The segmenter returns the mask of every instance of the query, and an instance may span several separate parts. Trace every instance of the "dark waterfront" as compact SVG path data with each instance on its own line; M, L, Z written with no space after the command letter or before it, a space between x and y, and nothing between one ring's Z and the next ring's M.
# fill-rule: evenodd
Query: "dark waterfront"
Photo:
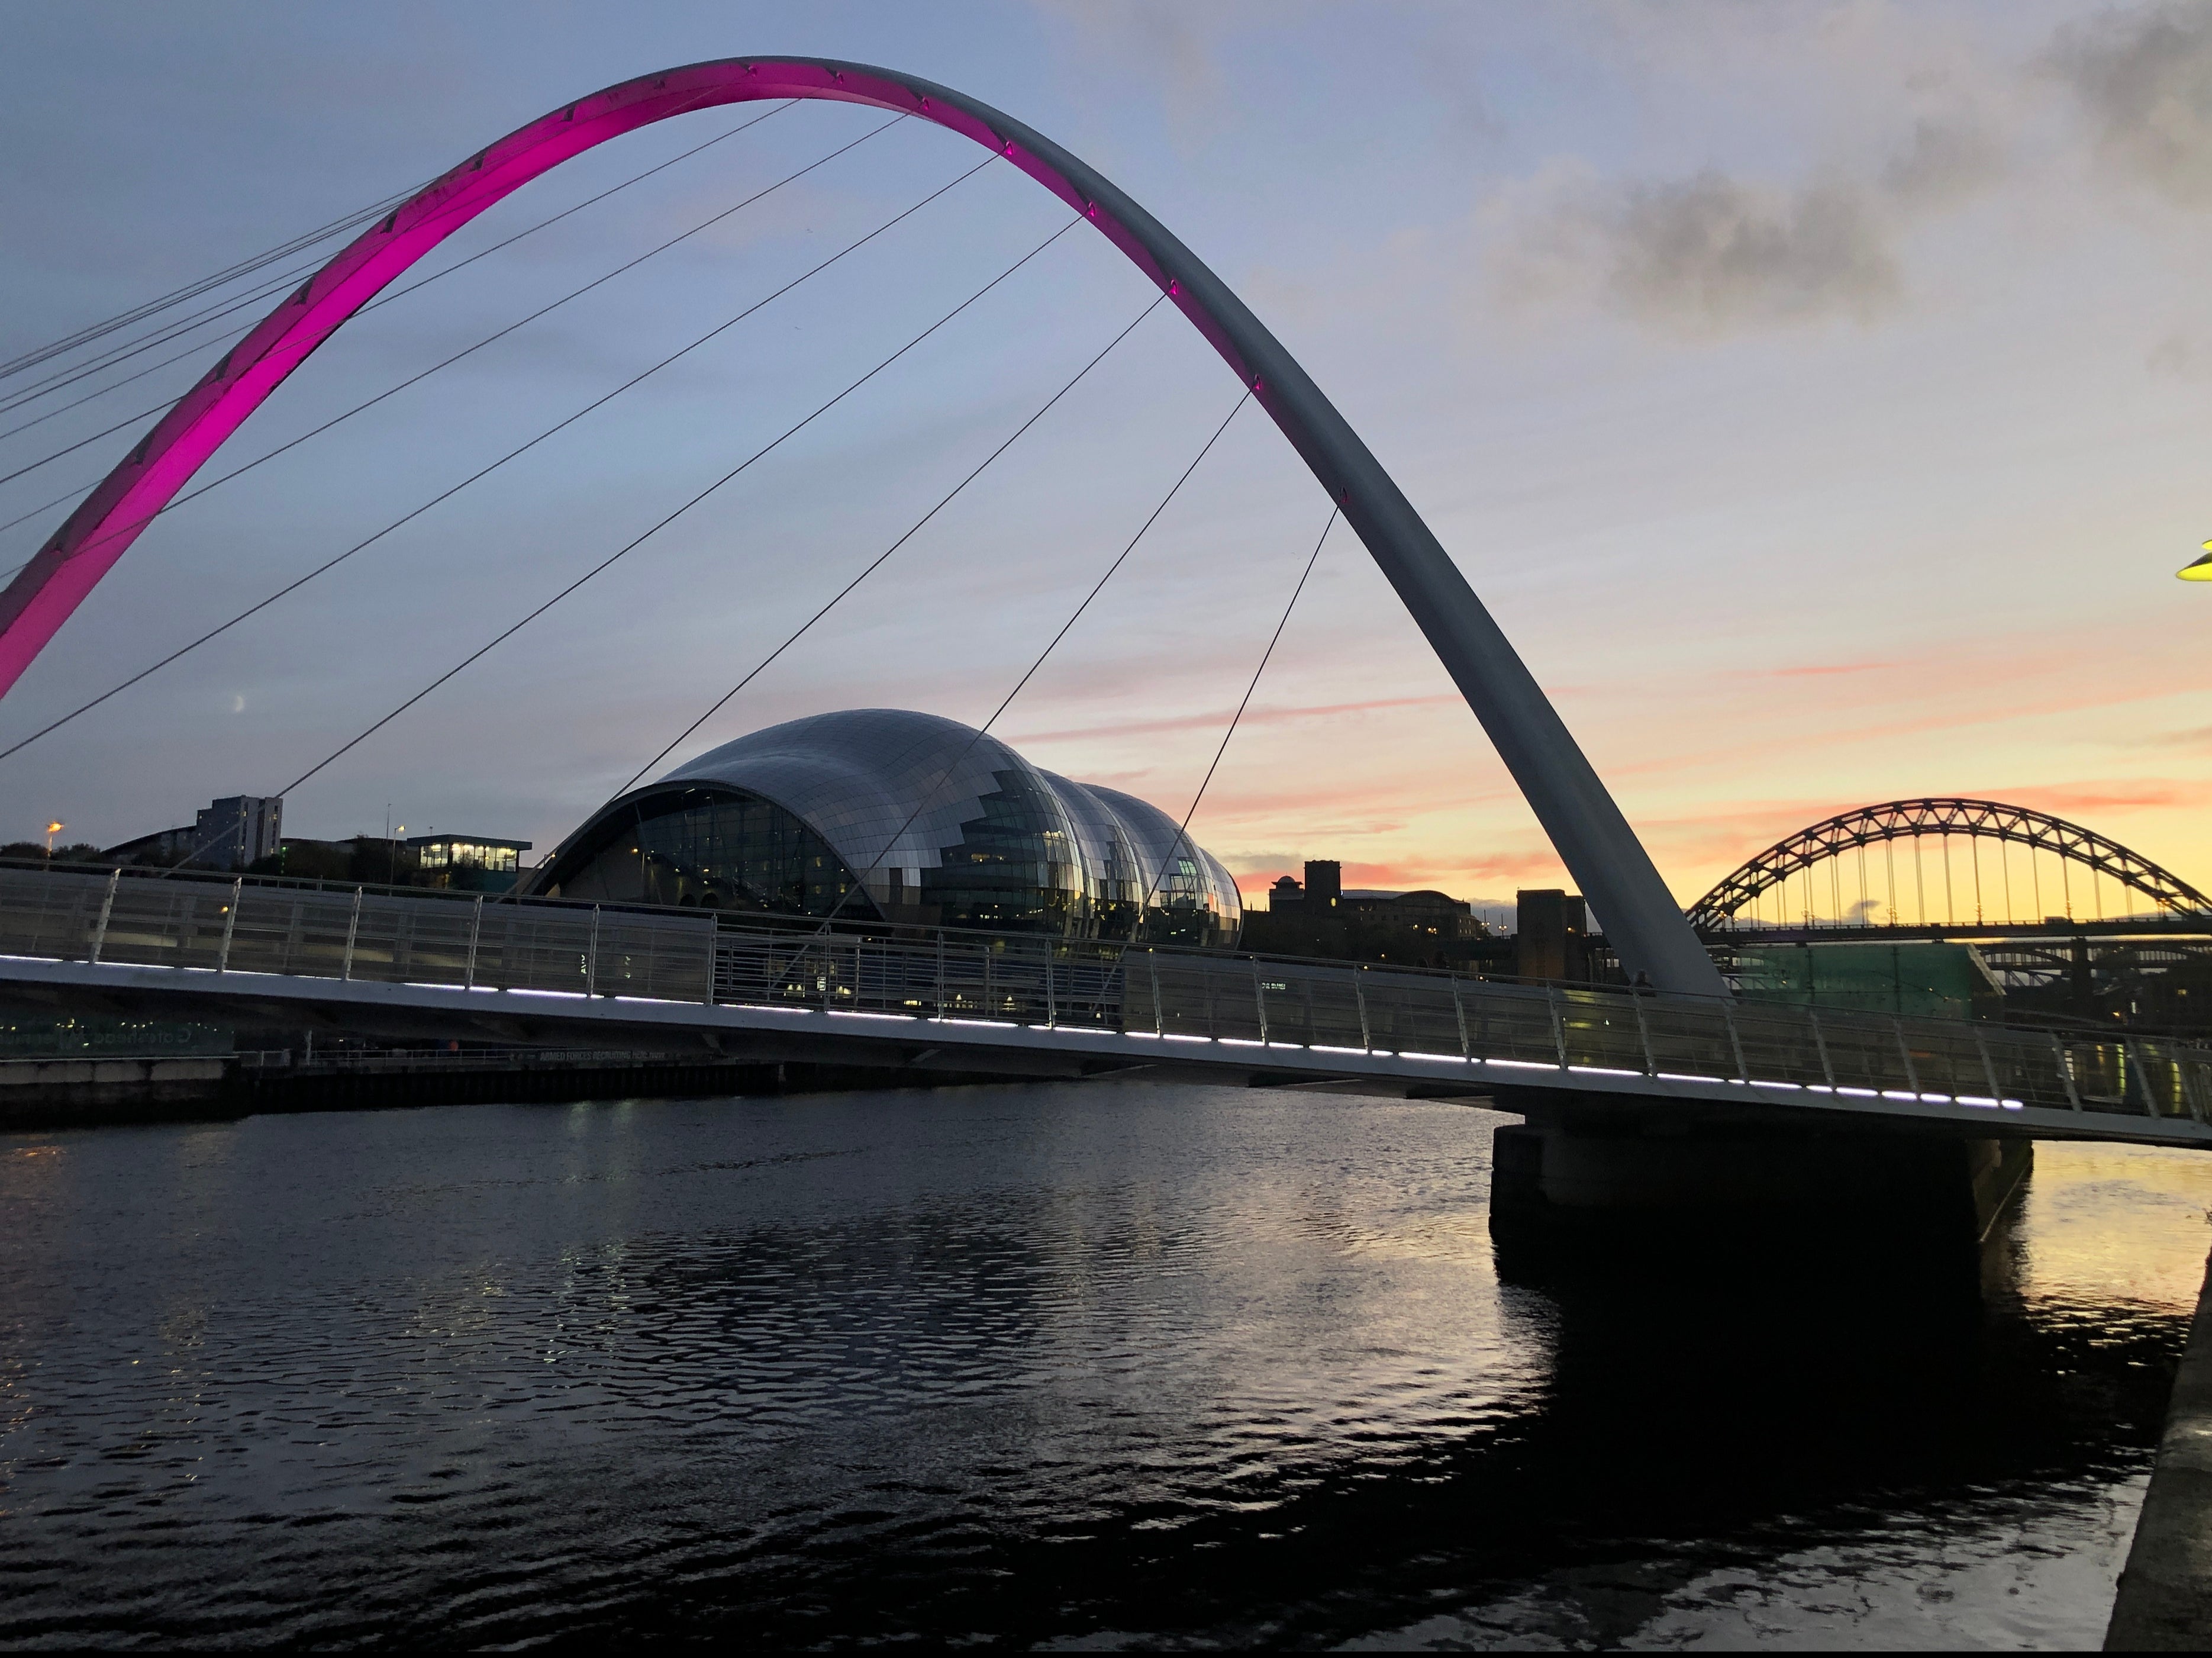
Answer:
M459 1107L13 1137L2 1142L0 1640L10 1645L579 1643L621 1635L841 1644L908 1636L1020 1644L2085 1646L2099 1641L2203 1263L2212 1166L2186 1154L2049 1145L1978 1301L1945 1272L1810 1279L1784 1260L1718 1294L1658 1265L1635 1281L1500 1282L1486 1221L1489 1115L1461 1106L1098 1084L584 1106Z

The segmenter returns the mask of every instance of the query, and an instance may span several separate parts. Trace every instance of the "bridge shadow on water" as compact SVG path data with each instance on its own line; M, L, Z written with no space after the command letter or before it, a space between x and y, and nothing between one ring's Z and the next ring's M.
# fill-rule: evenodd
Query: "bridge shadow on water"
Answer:
M2074 1646L2098 1637L2131 1511L2114 1517L2098 1494L2148 1465L2186 1321L2172 1308L2029 1295L2017 1206L1979 1243L1888 1251L1778 1234L1572 1253L1498 1250L1496 1280L1504 1323L1546 1356L1534 1388L1502 1408L1414 1435L1377 1426L1369 1456L1253 1459L1228 1490L1152 1479L1143 1455L1100 1481L1101 1470L982 1469L1000 1490L986 1503L962 1482L891 1479L830 1525L742 1550L746 1627L775 1641L870 1640L894 1633L1028 1645L1597 1646L1826 1637L1888 1645L1916 1628L1967 1642ZM2063 1563L2016 1607L1942 1608L1978 1565L2027 1579L2083 1542L2075 1503L2097 1509L2106 1558ZM731 1578L659 1600L642 1625L666 1634L722 1624ZM945 1500L969 1506L956 1525L927 1512ZM933 1247L961 1247L954 1228Z
M1282 1482L1284 1506L1262 1532L1225 1518L1182 1529L1175 1551L1105 1545L1143 1618L1102 1621L1210 1629L1232 1640L1612 1646L1671 1623L1680 1633L1731 1633L1739 1600L1768 1601L1778 1555L1802 1557L1838 1543L1861 1555L1867 1533L1897 1533L1899 1557L1923 1548L1984 1498L2109 1478L2122 1447L2146 1458L2156 1442L2180 1329L2165 1318L2114 1327L2100 1315L2057 1321L2027 1316L2013 1284L2009 1229L1944 1263L1716 1262L1705 1248L1646 1255L1632 1271L1594 1261L1507 1273L1507 1295L1551 1335L1550 1374L1524 1413L1376 1470L1356 1464ZM1864 1559L1814 1571L1813 1603L1860 1600ZM1785 1634L1803 1608L1784 1606L1749 1622ZM2104 1613L2093 1600L2080 1619L2093 1637ZM1209 1568L1194 1575L1187 1551L1202 1549Z

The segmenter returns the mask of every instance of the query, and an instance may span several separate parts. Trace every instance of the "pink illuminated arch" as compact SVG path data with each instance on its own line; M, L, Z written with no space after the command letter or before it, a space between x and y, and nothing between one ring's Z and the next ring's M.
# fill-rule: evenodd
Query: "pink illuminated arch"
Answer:
M1267 411L1364 542L1477 715L1627 966L1662 989L1716 995L1725 988L1636 836L1534 680L1440 543L1343 418L1269 332L1201 261L1111 182L1045 137L985 104L935 83L864 65L817 59L736 58L698 64L623 82L553 112L510 134L434 183L347 247L267 317L166 414L0 594L0 696L3 696L141 532L232 432L333 332L408 267L483 210L574 155L671 116L745 101L805 98L860 103L930 120L994 149L1089 220L1184 313Z
M1185 293L1150 245L1164 234L1146 216L1133 233L1119 214L1099 204L1099 195L1119 196L1079 163L999 113L937 85L859 65L815 60L730 59L699 64L624 82L587 97L521 127L434 182L350 244L273 311L170 410L83 503L0 596L0 695L4 695L98 582L219 446L325 339L397 277L486 209L581 151L670 117L732 103L797 97L861 103L927 119L998 151L1083 213L1177 301L1247 381L1255 377L1222 328Z

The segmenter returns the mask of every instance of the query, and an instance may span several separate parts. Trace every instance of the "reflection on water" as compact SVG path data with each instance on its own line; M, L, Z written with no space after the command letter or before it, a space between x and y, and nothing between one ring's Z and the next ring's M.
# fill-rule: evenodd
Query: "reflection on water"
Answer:
M0 1642L580 1641L619 1633L834 1643L909 1635L1046 1645L1278 1642L1306 1645L2092 1645L2100 1637L2202 1268L2212 1167L2179 1153L2044 1146L2027 1204L1969 1295L1949 1270L1841 1275L1786 1258L1500 1281L1485 1216L1490 1115L1454 1105L1357 1102L1208 1088L1065 1086L568 1107L459 1107L0 1138Z

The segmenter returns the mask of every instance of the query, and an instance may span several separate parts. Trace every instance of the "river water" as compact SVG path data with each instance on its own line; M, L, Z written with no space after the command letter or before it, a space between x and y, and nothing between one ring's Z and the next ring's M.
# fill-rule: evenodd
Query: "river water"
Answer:
M1486 1219L1490 1114L1467 1106L1097 1083L585 1106L447 1107L0 1137L0 1645L601 1643L611 1636L840 1645L906 1637L1017 1646L2084 1646L2100 1640L2204 1260L2212 1161L2174 1152L2044 1145L2026 1204L1969 1294L1933 1268L1838 1277L1782 1260L1519 1281L1498 1270Z

